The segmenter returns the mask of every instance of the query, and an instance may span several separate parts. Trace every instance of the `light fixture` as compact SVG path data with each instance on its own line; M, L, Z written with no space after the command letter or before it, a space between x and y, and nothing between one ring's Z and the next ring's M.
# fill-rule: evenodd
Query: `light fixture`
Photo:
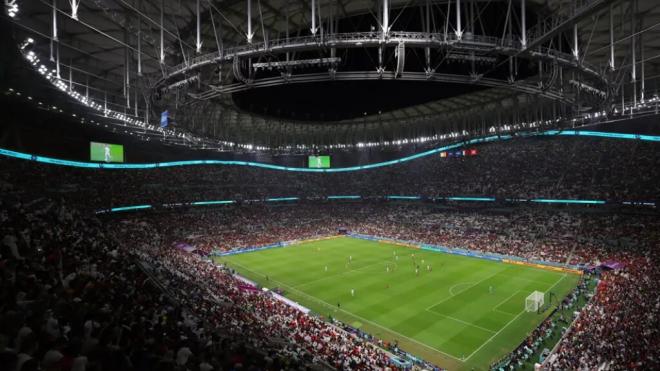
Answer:
M16 16L19 11L19 6L18 8L17 0L6 0L4 1L5 5L5 8L8 16L12 18Z

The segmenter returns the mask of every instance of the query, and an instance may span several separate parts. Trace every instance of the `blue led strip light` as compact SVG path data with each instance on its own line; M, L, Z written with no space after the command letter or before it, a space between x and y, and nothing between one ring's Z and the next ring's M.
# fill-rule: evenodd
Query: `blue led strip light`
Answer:
M387 199L396 200L420 200L421 198L421 196L405 196L393 195L389 195L391 196L386 196Z
M532 199L529 201L537 203L551 203L574 204L604 204L607 202L603 200L586 200L564 199Z
M557 199L541 199L505 199L506 202L529 202L549 204L578 204L603 205L610 202L602 200ZM163 204L162 207L181 207L190 206L217 205L236 204L238 200L221 200L219 201L200 201L188 203L171 203ZM446 197L436 198L433 200L442 200L461 201L494 202L497 198L489 197L469 197L456 196L452 197ZM137 205L133 206L125 206L108 209L104 209L96 211L97 214L112 212L128 211L152 208L152 205ZM423 200L422 196L400 196L392 195L384 197L387 199L394 200ZM625 201L620 203L624 205L645 206L650 206L655 207L656 203L646 201L642 202L638 201ZM289 201L299 201L300 197L279 197L277 198L268 198L264 200L270 202ZM362 196L355 195L345 196L340 195L338 196L327 196L326 199L362 199ZM263 200L244 200L244 202L257 202ZM308 199L315 202L318 199Z
M127 211L132 210L144 209L148 209L152 207L151 205L136 205L134 206L127 206L111 208L110 211L111 212Z
M237 201L231 200L222 200L218 201L205 201L193 202L189 205L197 206L206 205L213 205L228 204L232 204L236 202Z
M28 154L0 148L0 155L50 164L82 168L125 169L150 169L164 167L203 165L224 165L247 166L284 171L307 172L327 173L332 172L345 172L371 169L393 165L436 154L445 151L475 144L513 139L512 135L495 135L484 137L476 138L429 150L412 155L393 160L365 165L339 168L311 168L291 167L257 162L224 160L195 160L137 164L99 163L66 160ZM552 136L556 135L567 136L587 136L645 141L660 142L660 136L604 132L569 130L564 131L550 130L539 133L519 133L518 136L533 136L542 135Z
M494 202L496 199L492 197L447 197L444 199L452 201L467 201L486 202Z
M543 135L551 135L574 136L587 136L608 138L623 139L636 140L649 141L660 142L660 136L637 134L617 133L609 132L587 131L571 130L559 131L555 130L551 130L543 133Z

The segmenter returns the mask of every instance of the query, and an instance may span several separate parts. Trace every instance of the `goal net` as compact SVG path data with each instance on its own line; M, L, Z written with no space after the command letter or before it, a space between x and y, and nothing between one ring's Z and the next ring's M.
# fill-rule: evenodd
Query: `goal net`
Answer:
M536 312L543 306L544 302L544 293L538 291L534 291L526 298L525 303L525 308L526 312Z

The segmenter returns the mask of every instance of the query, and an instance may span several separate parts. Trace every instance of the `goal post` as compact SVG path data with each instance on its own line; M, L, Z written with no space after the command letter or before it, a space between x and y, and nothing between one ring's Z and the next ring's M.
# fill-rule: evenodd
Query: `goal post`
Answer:
M539 291L534 291L526 298L525 303L525 312L538 312L541 307L543 306L544 302L544 293Z

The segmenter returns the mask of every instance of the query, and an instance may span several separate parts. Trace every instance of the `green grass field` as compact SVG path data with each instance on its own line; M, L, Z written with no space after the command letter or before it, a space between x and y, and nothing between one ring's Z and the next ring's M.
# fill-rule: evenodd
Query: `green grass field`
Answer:
M397 341L402 349L443 367L455 370L487 369L489 365L511 351L549 314L550 310L543 314L527 313L524 309L525 298L533 291L554 292L560 302L576 285L580 276L449 254L426 251L390 244L344 237L308 242L287 247L215 258L234 269L244 276L268 288L278 287L284 290L287 297L324 316L330 315L386 341ZM420 265L419 276L415 272L415 265Z

